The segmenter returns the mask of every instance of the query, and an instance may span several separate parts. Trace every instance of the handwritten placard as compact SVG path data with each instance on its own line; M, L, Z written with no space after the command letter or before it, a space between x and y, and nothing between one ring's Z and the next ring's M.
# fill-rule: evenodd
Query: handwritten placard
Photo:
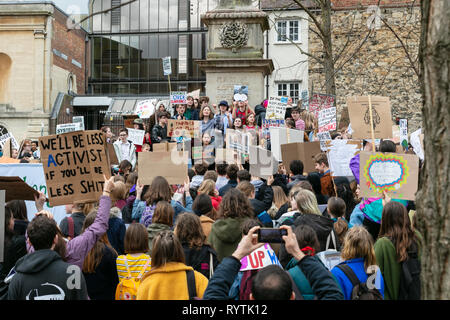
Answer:
M167 57L162 58L163 68L164 76L166 76L171 75L172 71L171 66L171 57L169 56Z
M77 122L79 123L74 123L60 124L56 126L56 134L61 134L65 133L78 131L82 130L81 125L81 123Z
M135 111L139 118L143 119L147 119L155 113L157 101L156 99L146 99L148 100L144 100L137 102L136 106Z
M169 137L182 137L180 136L195 138L200 138L200 125L201 121L187 120L178 120L168 119L168 128L167 132Z
M316 118L318 118L319 112L320 110L329 108L334 106L335 100L335 96L331 95L317 93L313 93L313 94L309 101L308 112L313 112Z
M286 97L270 97L268 101L267 109L266 112L266 116L265 118L269 120L272 119L279 119L284 120L285 115L287 106L288 98Z
M132 141L133 144L138 145L142 145L143 143L145 132L145 130L133 129L129 128L131 129L128 129L128 140Z
M336 130L336 107L329 107L331 108L322 109L319 111L318 122L319 132L329 131L333 131Z
M400 142L401 146L407 150L408 148L408 128L407 119L400 119L399 122L399 130Z
M421 128L416 131L410 134L410 142L412 146L414 151L418 157L422 160L424 160L424 159L423 138L421 138L422 134L422 130Z
M255 270L261 269L267 266L272 265L278 265L282 267L278 259L276 254L269 244L265 242L264 246L263 246L255 250L250 254L241 259L241 266L240 271Z
M326 142L329 141L331 141L331 136L329 132L330 131L322 131L324 132L319 132L318 131L317 136L320 142L320 147L322 151L326 151L327 150L327 146Z
M271 127L285 127L285 120L283 119L262 119L262 127L263 129L267 129Z
M171 92L170 97L170 102L172 105L181 104L186 104L187 102L187 92L185 91L178 91L174 92Z
M49 202L51 206L69 204L75 201L80 202L94 202L98 200L103 191L104 175L108 178L110 175L110 167L106 151L106 135L100 131L94 130L88 131L84 131L39 137L39 144L41 155L41 161L43 165L47 185Z
M11 146L16 149L19 150L19 145L16 140L12 134L12 133L9 132L5 134L1 136L0 137L0 146L3 150L3 148L6 142L10 139Z
M375 153L362 151L360 154L360 184L362 197L380 197L385 190L388 194L388 196L394 199L411 200L415 200L415 195L418 185L418 165L419 159L416 155L385 153Z
M325 141L328 160L331 173L332 176L347 176L352 177L353 175L350 169L350 163L351 159L361 151L363 144L363 140L347 140L338 139L334 140L329 140Z

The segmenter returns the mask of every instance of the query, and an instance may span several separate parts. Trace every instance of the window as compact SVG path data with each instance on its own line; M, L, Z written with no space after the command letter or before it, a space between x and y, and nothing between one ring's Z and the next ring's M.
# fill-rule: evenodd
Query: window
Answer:
M278 21L277 24L277 42L287 42L292 41L296 42L300 40L299 37L299 25L300 25L298 20L286 20L282 21Z
M299 97L299 83L279 83L277 84L278 90L278 96L288 96L292 98L294 104L298 101Z

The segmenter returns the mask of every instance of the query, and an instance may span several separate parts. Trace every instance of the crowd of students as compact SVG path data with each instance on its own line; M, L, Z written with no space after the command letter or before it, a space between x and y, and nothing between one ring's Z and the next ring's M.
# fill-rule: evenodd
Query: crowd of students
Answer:
M170 140L167 136L167 120L171 115L161 108L155 116L155 124L147 133L140 151L128 140L126 127L120 131L116 142L110 128L103 128L109 142L113 143L120 165L105 182L102 196L94 203L73 203L66 206L67 217L57 225L50 212L43 210L45 195L36 196L36 216L29 222L24 201L17 200L8 202L5 208L5 257L0 270L0 295L1 299L110 300L147 300L228 299L233 300L264 299L320 299L419 299L421 294L417 292L421 236L414 228L414 202L391 199L385 194L379 198L362 199L359 194L359 156L354 157L350 164L354 177L331 177L326 153L314 154L315 172L304 172L304 164L298 159L289 164L289 175L281 162L278 172L266 180L251 175L245 165L197 162L187 171L184 185L170 185L165 177L158 176L148 185L139 184L137 165L140 152L151 151L153 144ZM267 102L255 107L257 113L244 102L235 102L235 108L230 109L226 100L210 108L208 99L200 99L197 110L194 98L188 96L187 105L177 105L173 119L200 119L202 134L228 129L259 130ZM280 263L255 270L241 271L241 259L263 245L257 241L257 231L265 227L286 229L282 244L271 244ZM305 110L294 107L289 110L286 122L292 121L292 127L305 131L305 140L315 140L317 121ZM339 252L341 261L330 268L320 253ZM396 146L391 140L382 140L378 149L382 152L396 152ZM405 284L404 268L414 271L413 283ZM349 138L346 132L332 134L334 138ZM372 150L371 142L364 141L364 150ZM136 128L143 128L142 122L135 121Z

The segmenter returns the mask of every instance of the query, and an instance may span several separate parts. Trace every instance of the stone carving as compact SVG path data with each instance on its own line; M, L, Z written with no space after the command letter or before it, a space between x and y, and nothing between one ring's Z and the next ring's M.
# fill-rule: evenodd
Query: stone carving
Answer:
M231 48L232 52L236 52L237 49L242 47L247 44L248 39L249 35L248 29L246 24L239 22L232 22L230 23L224 23L219 31L219 36L221 44L225 48Z

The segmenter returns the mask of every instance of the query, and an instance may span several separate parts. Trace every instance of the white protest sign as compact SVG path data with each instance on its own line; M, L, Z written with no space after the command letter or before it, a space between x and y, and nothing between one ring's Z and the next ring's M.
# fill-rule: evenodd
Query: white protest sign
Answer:
M268 243L265 243L263 246L255 250L250 254L241 259L241 266L240 271L253 270L258 270L270 265L279 265L282 269L282 267L275 253Z
M183 91L178 91L174 92L171 92L170 97L170 102L172 105L179 104L186 104L187 102L187 92Z
M400 119L399 121L399 125L400 145L407 149L408 145L408 130L407 119Z
M133 144L138 145L142 145L144 139L145 131L145 130L134 129L128 128L128 140L132 141Z
M418 130L410 134L410 142L417 156L422 160L424 160L424 152L423 147L421 143L420 137L422 132L422 129L418 129Z
M350 162L353 157L361 151L363 144L363 140L347 140L338 139L326 141L327 149L327 154L331 175L335 177L338 176L343 176L352 177L353 174L350 168Z
M319 132L328 131L332 131L336 130L336 107L329 107L331 108L322 109L319 111L318 122Z
M18 150L19 150L19 146L16 140L13 135L9 132L1 136L0 137L0 147L3 148L5 143L6 143L9 138L11 138L11 143L12 147Z
M36 190L44 193L48 197L47 187L42 163L22 163L20 164L0 164L0 176L17 176L19 177L30 186ZM58 206L50 207L47 201L44 205L44 210L47 210L53 214L54 218L58 225L62 219L66 216L65 206ZM25 201L27 208L28 220L31 221L34 217L37 210L34 201Z
M233 96L235 101L244 101L248 100L248 86L242 85L234 85Z
M80 130L85 130L84 117L85 116L73 116L73 123L79 123L80 125Z
M60 124L56 126L56 134L61 134L65 133L78 131L82 130L81 127L81 123L69 123L65 124Z
M155 113L156 107L157 99L150 99L152 100L146 99L148 100L143 100L138 102L135 109L135 113L142 119L147 119Z
M317 133L317 136L320 142L320 147L322 151L326 151L327 149L326 141L331 141L331 136L329 132L330 131L323 131L325 132L321 132Z
M284 119L286 111L288 99L287 97L270 97L268 101L268 103L266 113L266 119Z
M190 92L186 95L191 96L195 99L199 99L200 95L200 89L196 89L198 90L195 90L191 92Z
M171 74L172 73L171 64L171 56L162 58L163 66L164 77L165 76L167 76Z
M278 127L280 128L274 127L269 127L270 134L271 148L273 155L278 161L282 160L281 148L281 144L293 143L300 142L304 142L304 131L293 129Z

